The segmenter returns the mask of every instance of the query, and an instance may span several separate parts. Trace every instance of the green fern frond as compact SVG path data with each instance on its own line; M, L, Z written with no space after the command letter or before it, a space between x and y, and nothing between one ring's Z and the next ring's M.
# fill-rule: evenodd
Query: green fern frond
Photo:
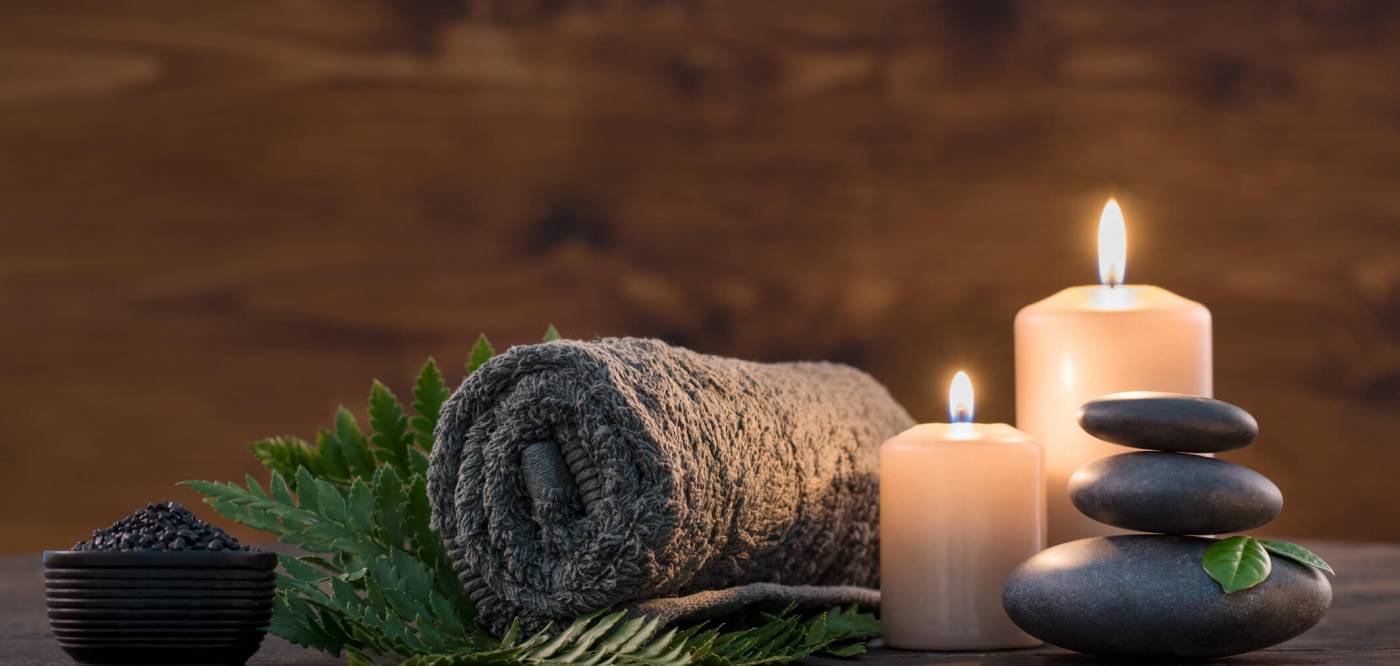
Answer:
M292 477L300 467L305 467L318 476L324 474L320 453L313 445L297 437L279 436L260 440L249 445L250 450L259 463L270 472L277 472L286 477Z
M603 664L638 666L685 666L694 662L694 651L674 630L657 637L658 626L657 620L639 617L624 621L625 612L607 614L595 613L582 617L560 632L551 635L548 629L519 642L508 637L497 651L482 653L456 653L418 656L405 662L404 666L476 666L482 664L531 664L541 666L596 666Z
M466 365L466 374L470 375L489 360L494 357L495 351L485 334L481 334L478 338L470 353L468 361Z
M374 432L370 439L375 446L374 457L380 462L390 464L403 476L411 474L411 462L409 451L414 443L414 437L409 431L409 423L396 396L384 385L376 379L372 385L368 409L370 425Z
M416 441L423 450L431 450L434 442L434 432L442 406L450 395L442 375L434 359L430 357L421 368L412 392L413 398L412 406L415 414L410 420Z
M229 519L276 534L280 540L313 553L333 554L299 559L283 558L279 584L288 601L274 609L273 632L295 642L318 645L346 645L379 654L390 648L400 656L431 652L473 650L495 645L495 641L474 622L474 609L448 567L437 540L424 553L417 550L418 526L427 531L425 516L413 516L415 502L405 500L405 488L390 465L379 468L370 482L356 478L347 490L328 480L314 478L306 468L298 469L296 496L280 473L271 473L268 492L249 476L245 487L230 483L191 481L183 483L204 495L206 502ZM427 496L422 478L415 475L407 486ZM329 586L333 594L320 593L322 584Z

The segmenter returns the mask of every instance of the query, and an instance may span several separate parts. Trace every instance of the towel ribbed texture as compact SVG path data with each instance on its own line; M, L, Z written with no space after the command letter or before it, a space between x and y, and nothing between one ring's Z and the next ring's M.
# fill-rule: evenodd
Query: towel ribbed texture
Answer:
M443 537L453 564L486 626L499 632L517 616L531 630L602 608L630 607L669 621L705 616L757 602L874 603L878 581L878 445L913 422L877 381L850 367L828 363L764 364L704 355L653 340L625 338L586 342L567 340L516 347L489 361L465 380L442 409L428 480L434 527Z

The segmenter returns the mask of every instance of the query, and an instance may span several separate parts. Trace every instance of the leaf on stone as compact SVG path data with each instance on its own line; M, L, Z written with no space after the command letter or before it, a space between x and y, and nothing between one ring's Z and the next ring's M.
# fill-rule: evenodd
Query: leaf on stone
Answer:
M434 359L430 357L421 369L412 392L414 400L412 404L415 414L410 421L414 431L414 438L422 449L431 450L434 440L434 431L442 405L449 396L444 379Z
M551 322L548 327L543 337L543 342L549 342L560 339L560 335L555 326Z
M1266 580L1271 572L1271 560L1268 553L1258 540L1245 536L1235 536L1214 543L1207 548L1203 556L1203 568L1216 581L1227 594L1251 588Z
M1300 545L1285 541L1276 540L1258 539L1259 543L1270 552L1294 561L1298 563L1318 569L1327 573L1335 575L1334 569L1318 556Z
M467 375L471 374L488 361L495 355L495 350L483 332L478 338L470 354L466 369Z

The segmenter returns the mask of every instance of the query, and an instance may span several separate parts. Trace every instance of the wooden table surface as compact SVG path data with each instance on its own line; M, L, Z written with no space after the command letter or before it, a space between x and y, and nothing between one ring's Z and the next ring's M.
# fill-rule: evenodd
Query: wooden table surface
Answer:
M1400 663L1400 545L1327 542L1304 542L1307 546L1329 561L1340 574L1333 580L1335 594L1332 608L1321 624L1301 637L1271 649L1214 662L1233 664L1340 664L1355 665ZM44 610L41 560L38 554L0 558L0 664L30 665L70 663L50 635ZM921 664L1094 664L1103 660L1050 648L981 653L930 653L895 651L874 647L869 654L855 661L820 658L810 660L816 666L869 666L873 664L896 666L917 666ZM298 648L271 636L250 664L302 664L310 666L341 663L325 655Z

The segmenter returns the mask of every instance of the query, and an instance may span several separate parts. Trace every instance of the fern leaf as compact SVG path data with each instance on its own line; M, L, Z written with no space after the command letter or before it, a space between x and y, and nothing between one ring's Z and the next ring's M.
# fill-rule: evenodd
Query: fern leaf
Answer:
M263 439L249 445L251 452L263 467L270 471L279 473L285 477L291 477L299 467L305 467L317 474L322 473L320 453L311 444L299 438L288 436L281 436Z
M427 497L426 482L422 476L414 476L409 482L408 502L405 507L408 526L413 540L415 554L429 566L446 565L446 559L441 540L436 532L431 529L431 508Z
M368 409L370 425L374 432L370 439L376 447L375 456L382 461L392 465L405 477L409 472L410 464L408 452L413 443L413 438L409 431L409 425L397 398L384 384L376 380L372 384Z
M347 499L348 524L356 530L367 535L373 535L375 531L375 525L374 514L375 506L373 494L368 485L363 479L356 479L352 484Z
M382 467L377 471L373 481L374 509L374 521L379 539L385 543L397 547L403 547L409 536L409 526L404 519L403 510L408 502L403 490L403 485L398 474L393 467Z
M342 405L336 412L336 438L340 444L350 471L353 477L369 479L373 474L376 466L369 448L367 439L359 427L354 415Z
M719 666L754 666L800 662L812 655L821 652L838 656L850 656L864 651L864 642L879 635L879 621L871 614L861 612L854 607L847 609L835 608L805 620L793 614L790 607L776 616L768 616L762 625L723 633L715 637L711 653L705 660Z
M351 478L351 468L343 446L335 434L325 429L320 429L317 433L316 439L319 456L322 462L322 473L314 476L338 480L345 480Z
M430 357L421 369L412 392L414 399L412 405L415 414L410 420L414 433L414 438L422 449L431 450L434 440L434 432L442 406L449 396L443 377L434 359Z
M466 366L466 374L470 375L492 358L496 353L490 342L484 334L480 334L470 353L468 362Z
M430 464L430 460L423 450L417 448L409 449L410 467L410 473L414 475L426 477Z

